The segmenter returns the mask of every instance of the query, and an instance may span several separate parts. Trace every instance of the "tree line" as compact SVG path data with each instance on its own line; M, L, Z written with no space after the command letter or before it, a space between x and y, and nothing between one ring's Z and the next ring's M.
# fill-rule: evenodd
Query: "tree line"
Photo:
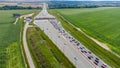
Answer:
M48 1L49 7L50 8L91 8L104 7L120 7L120 1L50 1L49 3Z
M5 5L7 6L0 7L0 10L12 10L25 9L41 9L41 7L36 7L36 8L29 6L29 7L17 6L9 6Z

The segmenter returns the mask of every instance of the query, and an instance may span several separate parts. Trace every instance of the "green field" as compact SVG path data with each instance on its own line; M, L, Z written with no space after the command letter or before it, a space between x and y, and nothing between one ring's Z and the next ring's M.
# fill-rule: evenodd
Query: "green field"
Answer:
M119 30L120 26L120 19L119 21L120 15L120 8L106 7L103 7L99 8L89 8L73 9L55 9L55 11L59 13L61 15L71 23L77 27L82 29L84 32L93 37L99 40L100 41L104 42L104 43L108 44L108 45L111 49L112 50L117 53L120 54L120 28Z
M19 19L16 25L13 24L15 20L15 18L11 15L14 13L18 13L22 15L34 12L35 11L37 10L0 10L0 68L12 68L10 67L15 68L25 68L25 65L21 51L21 46L19 45L21 45L20 41L20 37L21 25L23 21L23 19Z
M29 45L28 45L32 55L32 57L34 60L34 62L36 66L36 68L75 68L73 65L62 53L55 45L56 44L53 44L51 40L44 34L42 30L41 31L38 27L34 27L32 28L28 28L27 35L27 40Z
M64 17L65 16L61 14L63 17L62 17L59 15L60 13L60 10L62 11L61 12L64 12L64 10L71 10L69 12L73 10L73 11L78 10L80 11L80 9L73 9L75 10L72 9L55 9L57 10L52 11L54 10L50 10L49 13L50 13L56 17L61 23L64 28L73 36L83 44L95 54L100 58L106 63L112 67L113 68L119 68L120 67L119 62L120 64L120 58L119 58L113 54L108 51L104 49L89 38L81 32L79 31L70 24L69 23L70 20ZM102 8L98 9L101 10L102 10ZM85 9L82 10L84 10L85 12ZM106 9L108 9L107 7ZM58 15L57 13L58 13L59 13ZM57 12L54 12L55 11ZM88 10L87 8L86 11L87 9Z

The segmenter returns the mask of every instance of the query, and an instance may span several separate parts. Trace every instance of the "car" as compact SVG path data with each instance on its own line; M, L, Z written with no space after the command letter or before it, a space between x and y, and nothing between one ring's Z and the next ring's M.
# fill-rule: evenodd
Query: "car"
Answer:
M96 65L98 65L98 63L96 62L93 63Z
M80 49L84 49L86 47L80 47Z
M60 38L60 36L57 37Z
M94 62L96 63L99 63L99 59L97 58L96 57Z
M107 68L107 65L103 64L102 63L101 68Z
M69 41L72 42L72 40Z
M87 56L89 57L87 58L91 60L93 57L94 56Z
M79 42L75 45L79 46L81 44Z
M70 35L69 38L70 39L71 39Z
M75 41L75 39L72 39L72 41Z
M72 36L71 39L74 39Z
M64 33L65 33L65 30L61 31Z
M97 57L96 60L99 60Z
M87 51L84 51L84 53L87 53Z
M80 51L83 53L85 51Z
M89 51L87 52L90 54L93 52Z
M65 42L64 45L67 45Z
M66 33L62 34L65 36L66 36Z
M75 41L76 44L78 41Z
M67 38L70 36L66 35L66 39Z
M98 62L100 61L95 59L95 62L100 63Z
M87 51L83 50L80 51L83 53L87 53Z

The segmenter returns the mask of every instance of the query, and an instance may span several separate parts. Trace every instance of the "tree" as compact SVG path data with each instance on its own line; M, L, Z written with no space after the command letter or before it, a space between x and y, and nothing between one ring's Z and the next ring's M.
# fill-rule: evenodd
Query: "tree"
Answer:
M14 12L13 17L17 18L20 17L20 14L15 13Z

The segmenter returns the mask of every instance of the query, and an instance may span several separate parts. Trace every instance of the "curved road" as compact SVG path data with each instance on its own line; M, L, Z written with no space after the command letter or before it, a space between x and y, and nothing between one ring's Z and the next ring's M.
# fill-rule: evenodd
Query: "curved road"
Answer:
M27 28L29 27L29 23L26 22L24 26L23 37L23 43L24 47L23 45L25 52L28 62L30 68L35 68L35 66L32 59L30 52L28 48L27 41L26 40L26 36Z

